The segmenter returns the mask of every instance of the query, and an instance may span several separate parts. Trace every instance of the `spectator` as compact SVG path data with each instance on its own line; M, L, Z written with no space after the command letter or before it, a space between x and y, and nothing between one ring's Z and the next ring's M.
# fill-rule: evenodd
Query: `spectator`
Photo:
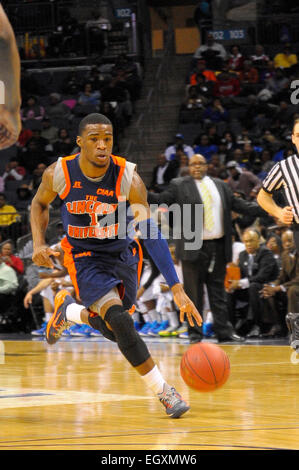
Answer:
M83 92L79 93L78 100L78 104L82 106L88 105L93 106L94 106L95 110L97 110L100 104L100 102L101 94L99 90L94 90L91 83L86 83L83 88Z
M290 44L286 44L283 48L282 52L279 53L275 55L274 60L274 64L275 68L290 69L294 69L294 67L298 62L297 56L294 52L293 54L292 52Z
M270 60L269 56L265 54L263 45L258 44L255 48L255 54L251 55L250 60L252 61L252 65L258 69L258 70L265 69Z
M54 92L50 94L50 103L46 108L46 116L52 120L59 119L66 119L70 116L71 112L70 108L64 103L61 100L61 95L58 93Z
M64 128L60 128L58 132L58 139L54 142L53 147L53 151L56 159L61 156L66 156L70 155L74 147L74 145L71 140L68 130Z
M174 143L168 146L167 147L165 151L165 156L167 160L173 160L175 157L175 153L176 155L177 148L182 148L184 152L188 157L189 158L194 154L194 150L191 146L184 143L184 136L180 133L175 134L175 139Z
M217 123L222 121L226 121L228 118L228 112L222 105L222 101L218 98L216 98L211 105L207 107L203 114L203 118L207 123L214 122L212 123Z
M18 138L17 144L16 145L21 148L22 148L26 145L28 141L32 136L33 134L31 129L26 129L28 128L24 127L24 123L22 121L22 128Z
M196 138L194 148L194 153L203 155L206 159L209 162L211 158L212 154L217 153L218 149L217 145L210 144L209 138L207 134L202 134L200 137L199 143L197 143L198 141Z
M236 102L232 99L239 95L241 90L240 87L240 83L238 79L234 76L226 72L221 72L217 77L215 84L214 91L214 96L221 98L223 98L223 103L225 107L227 102L227 104L233 104Z
M253 228L249 228L244 231L242 240L245 245L245 250L240 253L238 265L241 273L241 280L233 280L230 282L229 295L233 296L228 299L232 307L238 300L248 305L246 315L238 319L232 318L233 323L237 331L249 326L249 331L246 338L252 338L257 337L262 333L263 321L264 301L261 299L260 294L264 284L273 281L278 276L278 267L272 252L267 248L261 244L260 232Z
M279 68L277 68L273 76L269 78L265 81L266 86L266 90L267 90L271 93L271 97L276 97L278 101L282 99L283 99L283 93L289 85L289 81L287 77L285 75L283 70Z
M57 140L58 134L58 129L57 127L52 125L51 121L48 117L44 117L43 121L42 122L42 129L40 135L41 137L45 139L51 144L52 144Z
M168 185L171 179L173 179L177 174L179 165L178 160L174 159L170 161L167 160L164 153L160 153L157 157L157 165L153 168L152 178L149 189L153 190L156 192L160 192L164 190Z
M114 78L110 82L101 89L101 100L106 102L110 102L114 109L118 120L122 122L123 127L127 126L130 122L133 112L133 108L132 104L128 90L122 86L118 77Z
M6 264L0 256L0 293L1 311L4 312L10 307L10 305L13 300L13 295L18 287L18 281L16 273L14 269Z
M263 83L264 83L275 75L276 69L274 63L274 61L270 60L267 63L265 68L260 71L260 82Z
M108 44L108 39L107 34L112 28L110 21L104 16L103 12L94 10L91 12L90 19L86 22L85 27L88 32L89 36L89 41L92 53L99 55L103 54Z
M2 176L3 180L6 181L19 181L23 180L23 179L26 174L26 169L22 166L20 164L19 160L14 157L6 164L5 169L5 171Z
M299 258L295 247L293 233L290 229L284 231L281 237L283 252L281 258L281 270L278 277L273 283L264 285L262 291L263 297L269 301L273 315L273 325L266 335L270 337L284 334L286 329L285 326L285 317L288 312L297 312L299 308Z
M17 197L15 200L15 206L17 210L22 212L29 211L32 199L32 194L28 184L21 184L17 189Z
M194 71L191 74L189 80L190 85L197 85L198 82L197 79L199 75L203 75L207 81L216 81L216 77L215 72L206 68L206 61L203 59L199 59L196 63L196 67Z
M28 144L23 150L22 154L20 154L20 159L22 164L29 173L32 173L33 171L39 163L44 163L47 167L49 163L49 157L46 152L41 150L37 143L35 139L31 139Z
M1 245L1 253L0 257L3 262L8 266L9 266L14 269L17 274L20 275L24 274L24 266L23 262L20 257L14 255L13 252L13 246L11 242L6 242Z
M227 59L227 53L224 47L219 43L215 42L213 34L209 33L207 36L206 44L202 45L195 51L194 56L195 59L205 59L206 61L207 68L213 70L217 70L221 69L222 63Z
M3 239L11 238L15 235L17 226L19 220L19 216L16 209L13 205L7 203L6 197L4 193L0 193L0 229Z
M246 199L249 199L252 193L257 194L261 187L261 180L255 175L250 171L244 169L240 167L236 161L231 161L227 163L226 167L228 170L230 175L227 181L228 185L229 185L233 192L240 190L245 194Z
M40 121L44 118L45 111L44 107L38 104L37 100L34 96L30 96L27 100L26 105L21 110L21 117L23 122L25 122L29 120L36 120Z
M251 94L257 94L260 89L260 87L258 84L259 80L259 76L258 71L254 66L253 68L251 61L247 60L244 61L243 69L239 73L239 78L243 96L247 96Z
M273 254L277 264L279 271L279 273L282 267L282 262L281 258L283 246L282 248L282 241L280 237L280 236L275 233L270 233L267 237L266 242L266 246Z
M47 167L48 166L44 163L39 163L33 170L32 177L29 184L29 189L33 192L31 193L35 193L39 186L41 182L43 173Z
M231 48L231 52L228 60L229 68L234 71L238 72L242 71L243 67L244 58L242 54L238 45L233 45Z
M142 85L142 81L140 77L140 73L137 67L136 63L134 63L132 59L125 54L120 54L117 59L114 66L111 70L112 77L118 78L120 83L129 92L130 98L133 103L140 98L141 87Z

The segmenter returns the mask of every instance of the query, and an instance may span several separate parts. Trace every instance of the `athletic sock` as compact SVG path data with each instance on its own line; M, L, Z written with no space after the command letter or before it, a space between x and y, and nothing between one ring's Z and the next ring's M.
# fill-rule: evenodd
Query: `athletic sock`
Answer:
M47 322L48 324L48 322L52 316L54 314L52 313L45 313L45 318L44 316L45 322Z
M85 307L81 305L75 303L71 303L73 304L68 305L66 309L66 319L77 324L83 324L82 320L81 319L81 312Z
M163 392L163 388L165 381L158 368L156 364L153 369L149 372L141 377L145 383L156 395Z

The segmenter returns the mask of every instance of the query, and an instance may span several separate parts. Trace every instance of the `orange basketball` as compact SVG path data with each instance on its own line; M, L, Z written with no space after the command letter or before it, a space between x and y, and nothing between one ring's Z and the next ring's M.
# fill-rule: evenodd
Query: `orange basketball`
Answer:
M230 373L230 364L229 359L225 351L216 345L209 343L197 343L189 347L182 357L180 367L181 376L186 384L190 387L201 392L210 392L215 390L224 385L228 378Z

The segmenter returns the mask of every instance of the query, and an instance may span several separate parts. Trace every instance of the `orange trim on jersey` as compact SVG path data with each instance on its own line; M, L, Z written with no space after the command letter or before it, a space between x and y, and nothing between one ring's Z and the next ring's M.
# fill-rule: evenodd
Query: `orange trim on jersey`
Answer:
M65 179L66 186L63 192L60 196L61 199L64 199L68 194L71 188L71 185L69 173L67 166L67 162L68 160L72 160L79 154L74 154L76 155L66 156L68 157L63 157L61 163L62 163L62 167Z
M138 288L139 287L141 275L143 262L143 253L141 245L138 239L136 238L134 238L134 240L138 246L138 252L139 258L137 270Z
M126 164L126 160L124 158L112 155L111 156L113 161L116 165L120 166L120 169L116 184L115 190L115 194L118 199L120 195L120 191L121 183L122 179Z
M72 246L67 239L67 237L64 237L61 241L61 248L63 249L64 253L64 265L67 269L75 290L78 299L80 299L78 283L77 282L77 272L73 256L71 250L72 250Z

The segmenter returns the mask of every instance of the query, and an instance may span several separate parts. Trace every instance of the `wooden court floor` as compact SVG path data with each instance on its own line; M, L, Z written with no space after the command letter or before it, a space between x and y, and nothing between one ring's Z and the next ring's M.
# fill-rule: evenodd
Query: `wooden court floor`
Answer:
M223 388L212 393L201 393L190 390L183 382L179 374L180 359L189 344L170 339L150 342L149 347L164 376L180 391L191 406L191 410L178 420L169 419L160 403L145 386L133 369L124 361L115 344L96 338L86 340L74 339L61 339L55 346L50 346L43 340L5 340L0 342L0 450L83 450L236 450L299 449L299 356L292 356L292 350L286 345L262 345L258 344L220 345L230 357L231 373L229 380Z

